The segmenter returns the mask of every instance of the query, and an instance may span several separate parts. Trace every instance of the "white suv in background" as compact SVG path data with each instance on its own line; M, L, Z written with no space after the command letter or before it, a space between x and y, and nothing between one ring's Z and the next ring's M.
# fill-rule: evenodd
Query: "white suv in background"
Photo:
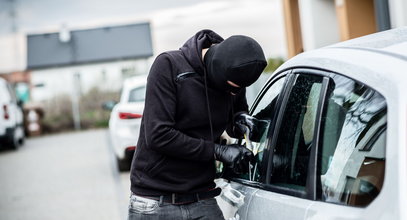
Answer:
M120 100L112 109L109 121L109 134L116 158L119 171L125 171L129 170L138 139L141 122L141 119L144 108L145 92L146 88L147 76L136 76L125 80L123 84Z
M3 148L8 146L14 149L16 149L24 143L25 134L24 136L23 113L22 108L17 99L14 91L10 84L4 79L0 78L0 147Z

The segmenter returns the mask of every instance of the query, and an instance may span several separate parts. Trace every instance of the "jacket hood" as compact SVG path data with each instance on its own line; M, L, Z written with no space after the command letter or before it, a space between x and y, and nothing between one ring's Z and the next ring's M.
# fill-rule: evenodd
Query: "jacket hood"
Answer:
M202 60L202 49L209 48L212 44L216 44L222 42L223 38L216 33L211 30L206 29L198 32L192 37L188 40L186 42L180 49L189 63L194 69L196 71L201 74L203 74L204 70L204 64Z

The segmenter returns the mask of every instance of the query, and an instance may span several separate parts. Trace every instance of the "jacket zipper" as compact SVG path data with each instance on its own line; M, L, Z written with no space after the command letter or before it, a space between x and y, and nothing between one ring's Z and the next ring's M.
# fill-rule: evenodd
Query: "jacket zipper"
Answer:
M176 80L177 82L184 79L195 75L199 73L193 72L183 72L185 73L180 73L182 74L177 75Z

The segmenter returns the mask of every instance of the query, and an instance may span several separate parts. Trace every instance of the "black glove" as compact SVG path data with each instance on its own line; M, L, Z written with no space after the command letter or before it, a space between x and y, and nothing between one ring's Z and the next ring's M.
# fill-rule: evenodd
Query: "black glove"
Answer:
M242 136L247 133L246 132L248 128L249 130L249 139L255 142L259 142L262 137L267 130L268 126L270 122L266 120L260 120L256 118L245 113L243 113L236 116L235 117L235 129L234 131L236 136Z
M249 129L250 135L253 131L254 127L254 120L256 120L255 118L245 113L241 113L241 114L235 116L234 120L235 132L238 132L239 135L243 135L245 134L247 129Z
M249 162L253 160L254 158L252 152L243 146L238 144L226 145L215 144L215 159L220 161L224 163L224 165L230 168L235 174L247 173L249 169Z

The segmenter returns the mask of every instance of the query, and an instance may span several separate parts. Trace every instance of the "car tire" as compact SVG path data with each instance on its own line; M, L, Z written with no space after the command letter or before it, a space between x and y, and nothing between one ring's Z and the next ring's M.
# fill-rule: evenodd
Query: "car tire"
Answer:
M12 130L9 141L9 144L10 148L16 150L21 146L24 144L25 134L24 136L24 131L22 126L19 126Z
M17 133L15 129L11 132L11 135L9 137L8 144L11 149L16 150L18 149L20 145L19 142L18 138L16 133Z
M122 159L121 159L117 157L116 158L118 169L120 172L129 171L131 166L131 161L127 158L126 157Z

